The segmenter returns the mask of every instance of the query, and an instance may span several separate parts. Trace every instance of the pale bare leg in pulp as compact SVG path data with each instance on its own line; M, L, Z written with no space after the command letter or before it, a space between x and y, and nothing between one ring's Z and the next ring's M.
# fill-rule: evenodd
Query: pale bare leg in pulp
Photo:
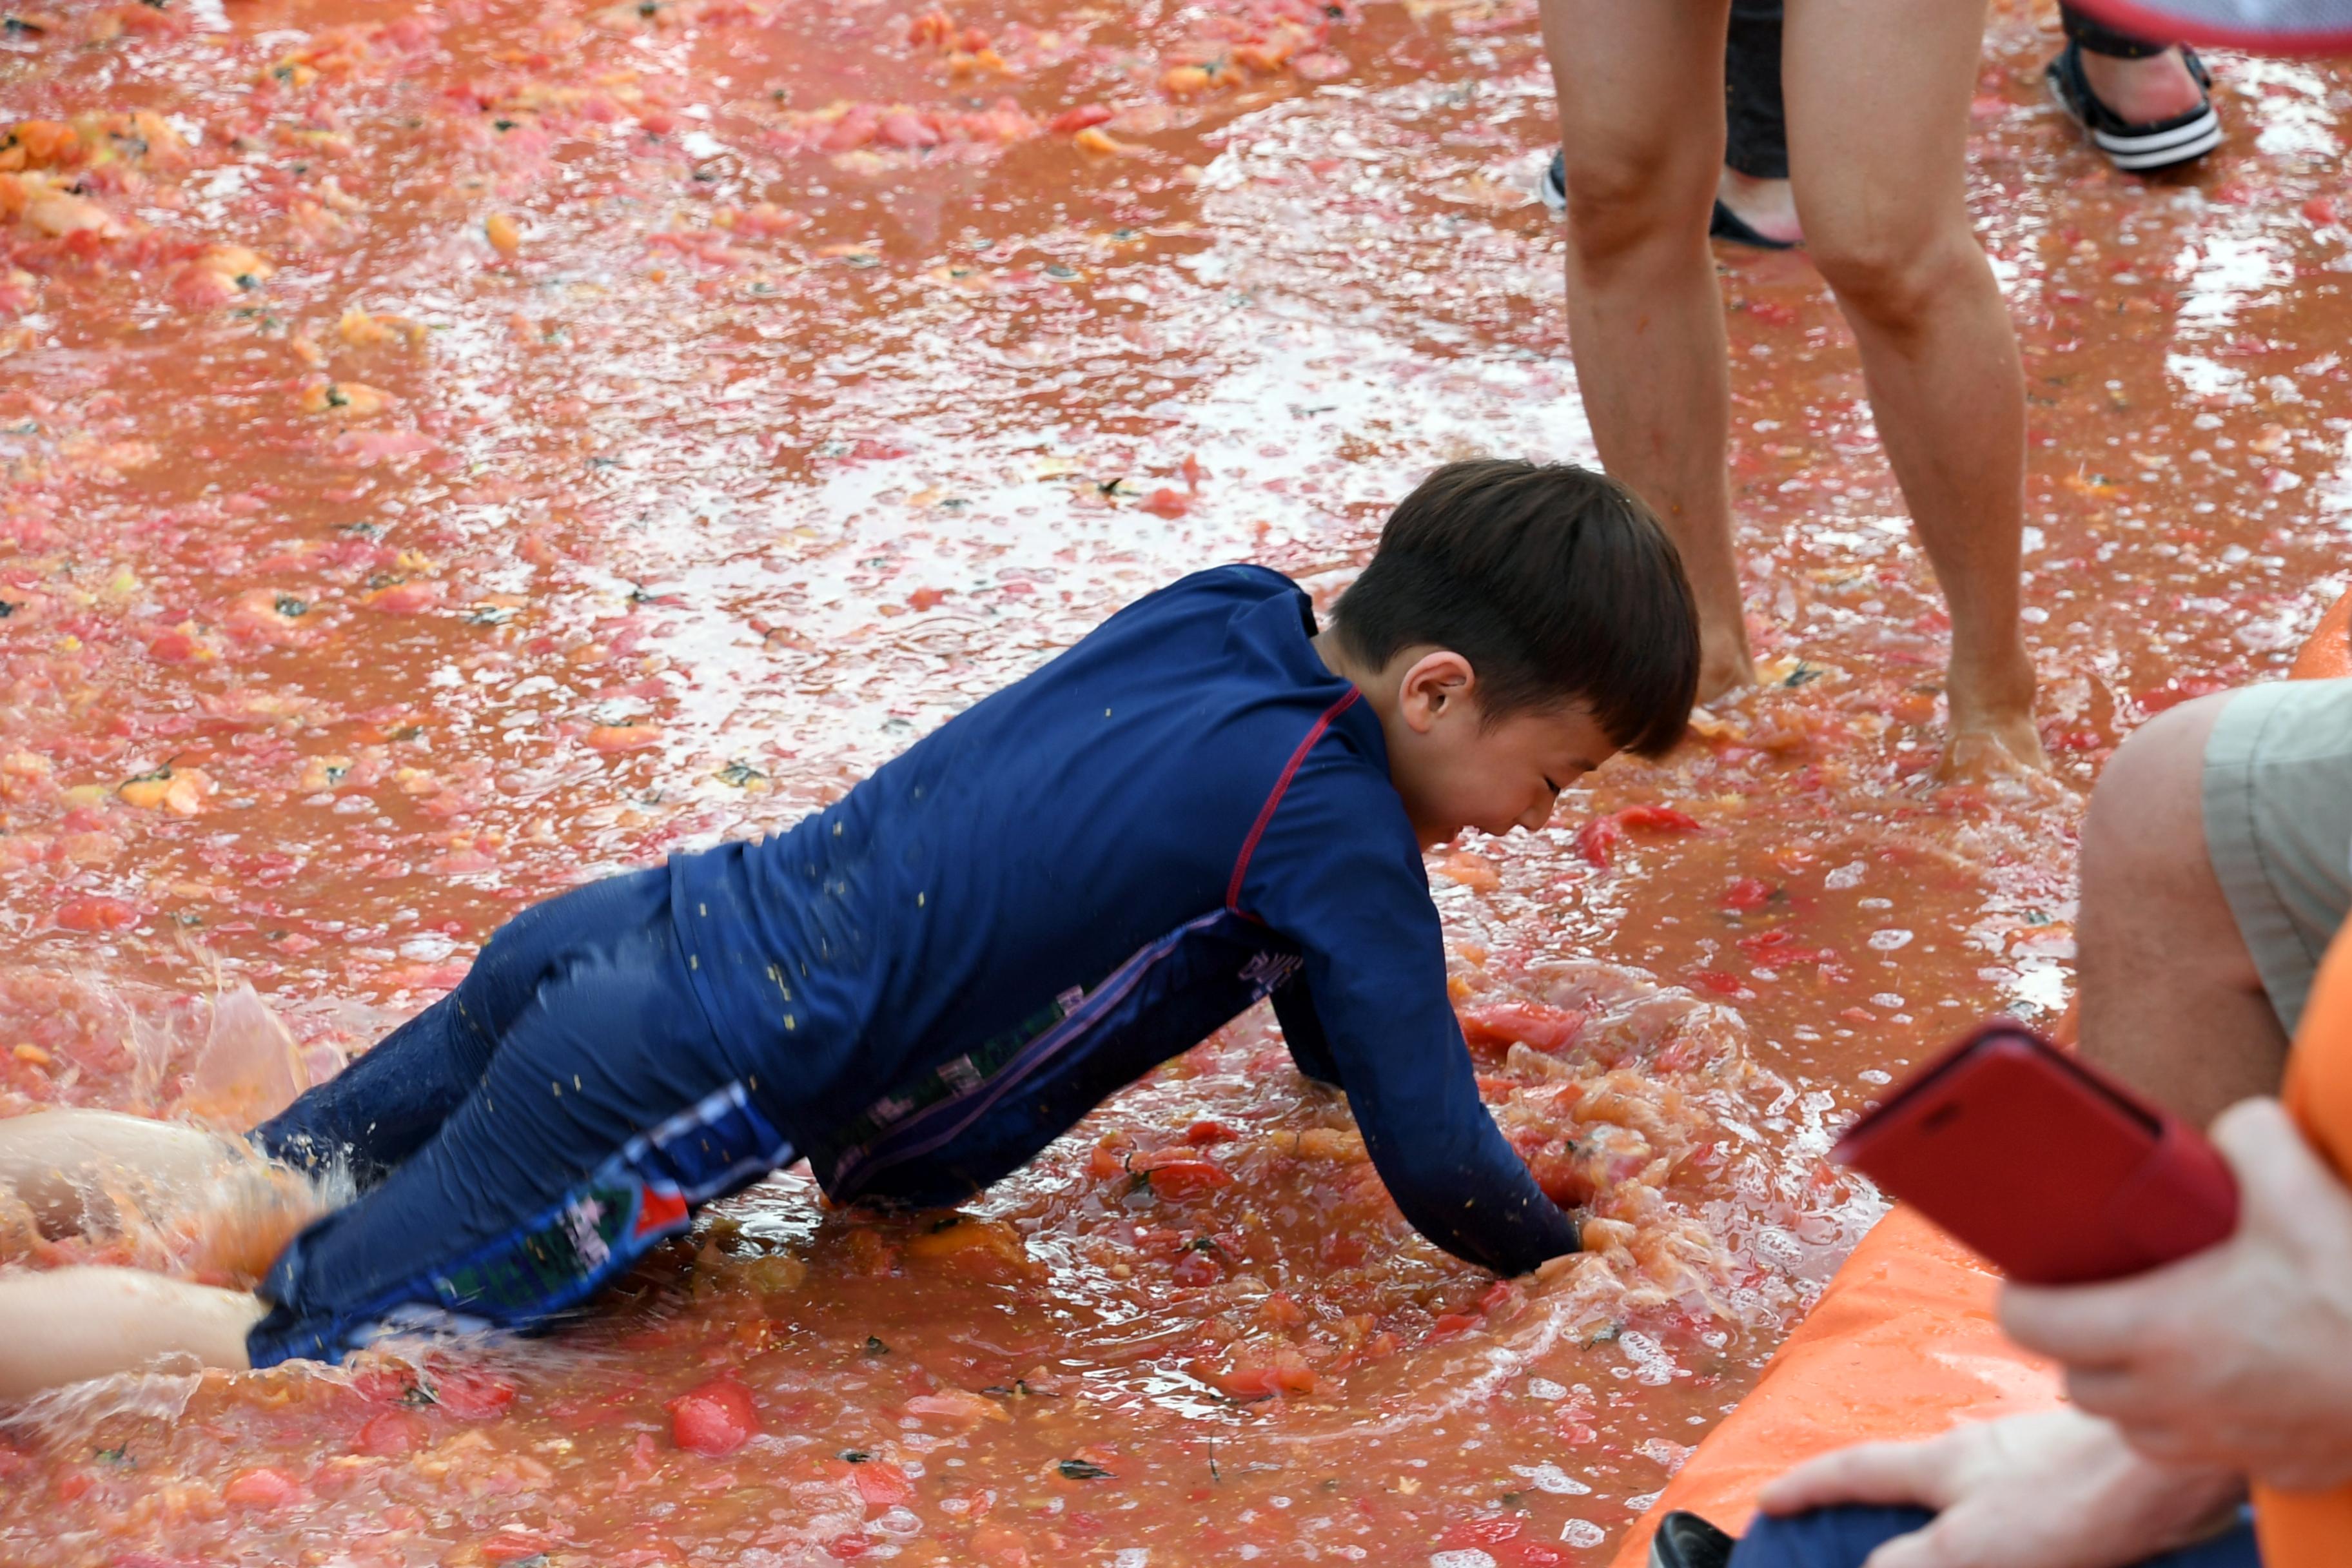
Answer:
M246 1369L245 1333L266 1310L252 1294L207 1287L123 1267L71 1267L0 1274L0 1400L14 1400L67 1384L138 1368L172 1354L193 1354L205 1365ZM12 1192L45 1234L57 1237L110 1215L110 1184L141 1199L157 1200L217 1182L245 1163L232 1145L194 1128L105 1111L65 1109L0 1121L0 1199Z

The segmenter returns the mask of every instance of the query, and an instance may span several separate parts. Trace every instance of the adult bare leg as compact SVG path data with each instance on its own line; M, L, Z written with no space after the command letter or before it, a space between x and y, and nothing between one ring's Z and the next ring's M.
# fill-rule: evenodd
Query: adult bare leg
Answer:
M0 1120L0 1184L11 1184L49 1234L63 1234L110 1215L103 1189L108 1181L128 1182L143 1196L189 1195L237 1163L240 1152L225 1140L186 1125L96 1110L65 1108Z
M1968 770L2001 762L2046 766L2034 722L2035 675L2019 625L2024 428L2022 374L2015 337L1990 264L1972 232L1965 198L1966 133L1981 50L1983 6L1949 0L1789 0L1784 65L1794 191L1812 258L1836 294L1858 342L1878 430L1950 611L1953 631L1947 689L1952 725L1946 765Z
M16 1400L66 1384L150 1365L168 1354L193 1354L202 1364L240 1371L249 1367L245 1334L267 1310L257 1298L128 1268L81 1267L0 1277L0 1400Z
M2231 692L2183 703L2137 731L2108 763L2093 795L2083 835L2077 937L2081 1051L2200 1125L2241 1098L2278 1092L2288 1043L2208 856L2201 793L2207 742Z
M1726 457L1729 413L1727 346L1707 233L1724 144L1721 74L1728 0L1677 0L1630 5L1618 0L1543 0L1542 21L1559 96L1569 214L1568 292L1570 335L1580 386L1603 466L1652 506L1678 546L1696 599L1702 635L1701 701L1753 680L1733 538Z

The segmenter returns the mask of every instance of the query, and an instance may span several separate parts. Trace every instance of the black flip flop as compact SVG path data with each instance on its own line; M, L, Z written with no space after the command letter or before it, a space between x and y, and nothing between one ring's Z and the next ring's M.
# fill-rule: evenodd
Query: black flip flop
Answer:
M2093 92L2082 66L2082 46L2071 41L2045 68L2045 77L2060 107L2084 129L2095 147L2119 170L2139 174L2154 173L2191 163L2220 146L2223 132L2210 95L2210 75L2194 50L2183 47L2184 61L2200 89L2201 101L2196 109L2160 121L2142 123L2125 121Z
M1718 198L1714 204L1709 226L1710 236L1727 241L1768 250L1785 250L1796 247L1794 243L1769 237L1754 228Z

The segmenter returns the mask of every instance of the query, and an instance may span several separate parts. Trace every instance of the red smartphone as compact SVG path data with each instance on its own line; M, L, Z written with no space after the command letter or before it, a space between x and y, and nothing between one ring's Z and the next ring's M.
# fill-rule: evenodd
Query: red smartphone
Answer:
M1844 1134L1832 1156L1863 1173L2021 1282L2053 1285L2118 1279L2188 1256L2224 1239L2236 1226L2238 1201L2234 1176L2216 1149L2197 1131L2013 1022L1993 1020L1920 1071Z

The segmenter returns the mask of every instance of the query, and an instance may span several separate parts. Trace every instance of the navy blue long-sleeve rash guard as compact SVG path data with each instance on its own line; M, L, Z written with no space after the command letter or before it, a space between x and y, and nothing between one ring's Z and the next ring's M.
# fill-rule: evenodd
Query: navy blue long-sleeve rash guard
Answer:
M974 705L787 834L672 858L672 913L699 995L724 1047L761 1065L760 1096L833 1196L950 1205L1015 1170L1104 1099L1269 994L1301 1070L1345 1088L1375 1166L1409 1222L1457 1257L1509 1274L1577 1247L1575 1226L1534 1184L1484 1109L1447 991L1439 922L1375 713L1314 651L1312 609L1299 588L1271 570L1235 565L1196 574L1129 607L1034 674Z

